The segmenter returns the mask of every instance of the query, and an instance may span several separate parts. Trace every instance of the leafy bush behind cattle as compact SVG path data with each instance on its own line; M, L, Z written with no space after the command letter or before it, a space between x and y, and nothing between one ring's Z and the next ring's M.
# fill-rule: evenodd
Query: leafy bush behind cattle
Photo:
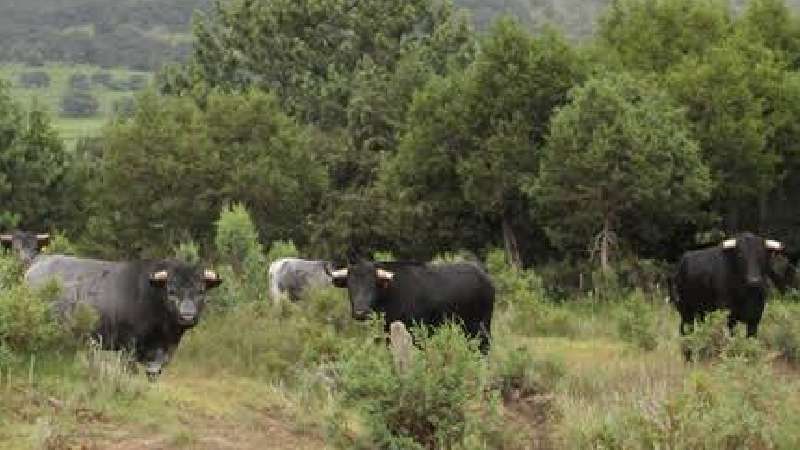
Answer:
M637 290L631 295L626 298L620 305L615 308L618 312L617 315L617 330L620 338L635 345L640 348L646 351L654 350L658 344L660 335L657 328L655 312L651 304L647 303L642 292Z
M299 257L300 253L292 241L276 240L271 245L267 254L267 261L272 262L278 259L290 257Z
M55 317L52 306L52 301L57 297L60 287L56 284L51 284L40 290L33 291L18 283L0 289L0 344L4 349L3 354L9 354L22 355L41 351L65 345L64 334Z
M224 207L216 223L215 246L217 257L225 266L220 269L221 275L228 280L216 297L220 303L229 305L244 302L260 301L265 300L268 292L267 264L254 222L243 204L234 204L228 207Z

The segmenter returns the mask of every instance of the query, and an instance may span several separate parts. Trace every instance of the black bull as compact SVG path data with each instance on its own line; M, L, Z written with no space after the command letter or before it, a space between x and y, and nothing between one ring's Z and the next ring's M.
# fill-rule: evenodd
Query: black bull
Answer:
M454 320L460 323L467 335L480 340L480 348L483 353L488 352L495 291L492 283L487 273L474 263L428 264L413 262L375 262L359 260L331 273L333 285L348 289L353 317L358 320L366 319L371 312L385 313L385 326L388 331L391 322L400 321L408 327L417 324L436 326L448 320Z
M98 312L98 321L94 336L99 339L106 350L129 350L139 362L146 364L148 376L153 377L160 373L163 365L168 362L179 343L184 332L198 323L204 307L206 291L220 284L221 280L216 273L174 260L114 262L58 255L38 257L25 274L26 283L34 287L43 285L52 280L58 281L62 288L61 295L56 304L61 315L68 317L79 303L89 305Z
M771 260L774 255L783 251L783 246L780 242L763 238L749 233L744 233L725 241L720 246L687 252L683 254L678 265L677 272L670 284L670 297L681 317L680 334L686 335L696 319L704 320L706 314L719 309L729 310L728 326L732 329L737 322L743 322L746 326L748 337L756 336L765 305L767 278L771 278L782 289L786 281L772 270Z

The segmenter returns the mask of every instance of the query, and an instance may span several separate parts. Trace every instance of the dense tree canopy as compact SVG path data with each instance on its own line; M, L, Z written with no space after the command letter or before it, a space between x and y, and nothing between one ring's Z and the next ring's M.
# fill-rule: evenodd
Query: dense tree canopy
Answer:
M697 143L692 139L688 123L683 113L665 93L645 82L624 74L611 74L593 78L572 92L572 102L559 110L553 119L538 178L532 188L533 195L545 222L548 234L554 242L564 247L581 246L599 254L603 269L608 268L610 245L631 236L631 230L622 227L625 218L637 217L646 221L652 217L669 218L672 225L691 219L708 196L710 185L708 170L701 160Z

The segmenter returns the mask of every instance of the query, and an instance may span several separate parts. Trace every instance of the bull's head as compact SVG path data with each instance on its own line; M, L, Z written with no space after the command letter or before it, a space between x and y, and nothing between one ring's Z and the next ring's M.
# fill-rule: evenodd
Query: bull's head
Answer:
M351 305L352 317L357 320L363 320L376 310L379 289L388 289L393 281L394 273L390 271L376 267L375 262L360 259L347 265L348 267L330 272L333 285L340 288L347 288Z
M778 241L759 237L750 233L743 233L735 238L726 240L722 243L722 247L732 260L738 275L745 285L752 288L762 288L766 285L764 278L770 271L769 264L771 256L775 253L783 251L784 247L782 243Z
M166 268L152 272L149 276L150 284L158 289L160 301L164 301L167 310L171 317L180 325L186 327L194 326L197 322L205 305L207 291L214 288L223 281L216 272L209 269L201 270L181 263L169 262Z
M44 247L49 243L50 234L38 234L20 231L17 231L9 234L0 234L0 241L4 249L12 251L15 256L19 258L26 267L30 265L41 250Z

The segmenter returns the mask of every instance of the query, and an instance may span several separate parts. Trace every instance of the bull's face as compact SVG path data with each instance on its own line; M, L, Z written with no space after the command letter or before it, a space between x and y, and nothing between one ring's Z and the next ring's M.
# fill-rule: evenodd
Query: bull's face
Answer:
M220 284L221 280L217 273L211 270L199 271L195 268L183 267L178 266L150 273L150 283L160 291L159 297L163 300L170 316L180 325L186 327L192 327L196 324L204 308L206 299L206 292Z
M759 237L746 232L734 239L727 240L722 243L723 247L733 260L739 279L743 281L746 286L752 288L762 288L766 286L765 276L769 271L769 264L772 254L782 250L783 246L780 242Z
M18 231L13 233L0 235L0 241L5 249L11 251L26 267L30 265L43 247L47 245L49 241L49 234L38 234Z
M342 288L347 288L351 305L352 317L357 320L366 320L372 312L376 311L376 305L378 297L378 290L388 288L393 276L391 272L376 267L374 263L364 260L360 260L344 269L333 271L331 275L334 286Z

